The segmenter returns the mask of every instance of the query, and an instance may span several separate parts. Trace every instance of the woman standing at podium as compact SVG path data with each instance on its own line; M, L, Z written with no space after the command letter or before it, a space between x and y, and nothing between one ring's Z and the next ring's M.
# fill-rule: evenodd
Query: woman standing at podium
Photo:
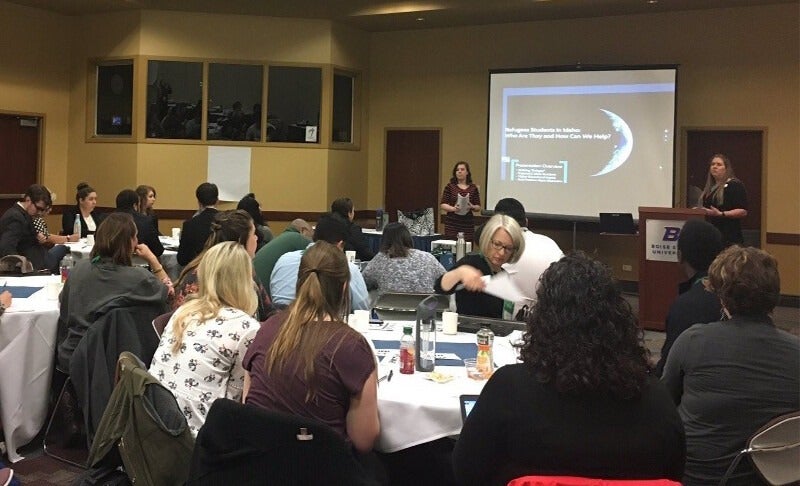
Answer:
M741 229L741 220L747 216L747 200L745 187L742 182L735 177L734 170L728 157L722 154L714 154L711 159L706 183L702 195L702 206L706 213L708 221L720 230L723 236L723 241L726 246L743 243L743 235Z
M481 209L480 195L478 188L472 181L470 168L468 162L460 161L455 164L450 181L444 188L440 206L446 213L444 220L445 229L444 234L447 239L456 240L458 232L463 232L465 240L469 242L473 242L475 224L473 218L473 211Z

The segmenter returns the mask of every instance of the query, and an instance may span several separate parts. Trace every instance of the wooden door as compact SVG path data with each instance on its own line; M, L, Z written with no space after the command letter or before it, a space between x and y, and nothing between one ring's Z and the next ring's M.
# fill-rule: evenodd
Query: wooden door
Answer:
M36 183L38 179L39 149L39 142L41 119L36 117L20 116L0 114L0 214L6 211L15 201L19 200L19 195L23 194L30 185Z
M764 134L762 130L731 130L691 129L686 132L686 142L687 168L686 181L687 207L692 207L696 205L691 194L704 187L711 158L715 153L721 153L729 157L737 178L743 182L747 191L748 209L748 216L742 220L742 228L746 244L760 247L762 200L762 177Z
M416 210L430 207L434 208L434 214L438 215L439 198L440 194L439 181L441 153L440 141L442 132L438 129L386 129L386 159L385 206L391 221L397 221L397 210Z

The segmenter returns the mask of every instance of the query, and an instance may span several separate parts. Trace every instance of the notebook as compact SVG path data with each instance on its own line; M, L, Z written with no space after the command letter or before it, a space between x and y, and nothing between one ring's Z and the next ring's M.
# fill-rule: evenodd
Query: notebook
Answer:
M472 410L476 403L479 395L460 395L459 399L462 419L462 422L466 420L467 417Z

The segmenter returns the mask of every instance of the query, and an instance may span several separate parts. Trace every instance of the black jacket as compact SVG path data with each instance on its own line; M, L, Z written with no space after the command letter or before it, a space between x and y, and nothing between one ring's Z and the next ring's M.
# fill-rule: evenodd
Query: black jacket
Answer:
M76 214L79 215L81 226L81 232L80 237L85 238L88 234L93 234L97 231L88 231L87 225L77 205L66 208L62 214L62 225L61 234L65 235L69 235L73 234L73 227ZM91 215L97 228L105 217L104 214L92 211Z
M137 234L138 242L145 244L156 257L160 257L164 253L164 248L159 238L158 229L152 216L147 215L131 210L122 210L121 212L126 213L131 215L137 228Z
M184 222L182 228L177 256L177 260L180 265L184 266L191 262L203 249L206 241L211 233L211 224L218 211L214 208L206 208L200 213Z
M46 248L38 243L32 217L17 203L7 210L0 218L0 257L13 254L25 256L37 270L45 267Z

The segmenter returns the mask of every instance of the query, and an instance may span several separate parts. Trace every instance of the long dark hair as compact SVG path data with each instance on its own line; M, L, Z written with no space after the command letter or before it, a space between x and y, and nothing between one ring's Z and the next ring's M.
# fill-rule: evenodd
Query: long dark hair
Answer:
M241 245L246 247L250 232L250 228L253 223L251 216L245 210L230 210L228 211L221 211L216 214L211 225L211 233L205 243L203 251L199 254L188 264L182 270L178 280L178 287L182 285L186 276L198 267L206 251L210 248L219 243L229 241L236 241Z
M552 264L542 275L537 292L537 300L529 317L521 357L539 381L553 386L558 392L576 395L591 393L607 394L619 399L639 398L649 371L646 349L642 346L642 334L632 309L615 285L609 269L603 264L590 258L581 252L575 252Z
M98 257L109 258L117 265L127 266L131 266L132 262L132 254L134 249L132 246L132 238L138 233L132 217L129 213L115 212L108 215L98 227L95 236L95 243L90 254L92 258Z
M150 215L154 214L154 210L147 207L147 201L149 192L153 192L154 197L158 196L157 195L155 188L151 186L147 185L139 185L135 190L138 197L139 205L139 213Z
M473 183L471 175L471 169L469 163L465 161L458 161L454 166L452 172L452 176L450 182L454 184L457 184L456 172L459 165L463 165L466 167L467 171L466 183L471 184Z
M383 231L383 235L381 240L380 251L386 254L390 258L407 257L411 248L413 248L413 240L409 230L406 226L399 222L395 222L387 225Z

